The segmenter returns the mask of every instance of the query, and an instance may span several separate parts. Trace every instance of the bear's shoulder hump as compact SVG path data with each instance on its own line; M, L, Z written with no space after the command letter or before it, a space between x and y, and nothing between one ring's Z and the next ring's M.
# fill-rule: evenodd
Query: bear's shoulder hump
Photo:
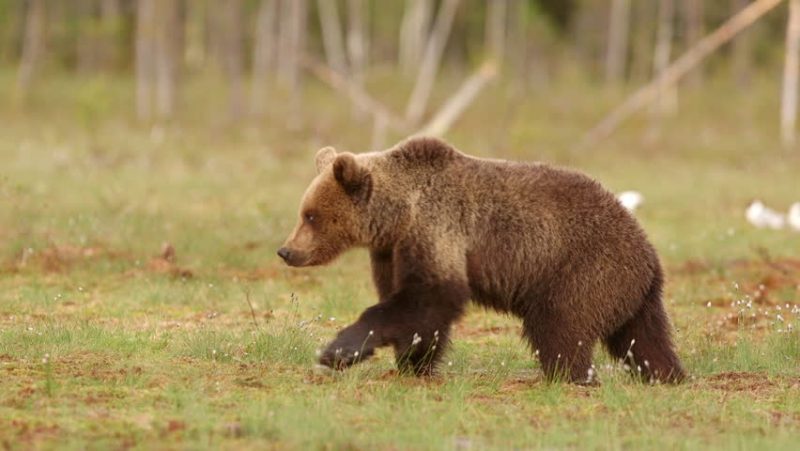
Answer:
M390 157L402 163L413 166L428 166L432 167L445 165L458 157L460 153L447 143L439 139L430 137L415 137L399 144L394 150L390 152Z

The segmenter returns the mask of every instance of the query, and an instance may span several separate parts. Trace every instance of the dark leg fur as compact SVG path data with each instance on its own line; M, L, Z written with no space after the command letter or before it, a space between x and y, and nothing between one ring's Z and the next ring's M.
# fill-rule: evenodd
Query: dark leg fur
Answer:
M612 356L623 361L630 366L633 373L639 375L647 381L655 381L677 383L685 379L685 373L677 356L670 335L670 326L661 299L662 278L659 274L654 280L651 288L637 313L606 339L606 346Z
M342 330L321 356L320 363L334 368L341 369L358 362L371 355L377 347L394 346L400 370L420 375L431 373L446 346L451 324L460 316L469 297L469 291L466 284L454 282L444 283L425 283L418 281L410 281L386 300L367 309L355 323Z
M394 276L393 251L390 249L386 250L371 250L370 256L373 281L377 291L380 303L387 300L392 293L394 288L393 284Z
M593 376L589 373L592 362L592 352L594 344L594 340L585 339L581 340L580 335L570 328L569 321L555 317L555 315L546 315L547 320L536 319L523 321L523 334L530 342L532 348L536 350L545 376L549 380L563 380L582 384L594 382Z

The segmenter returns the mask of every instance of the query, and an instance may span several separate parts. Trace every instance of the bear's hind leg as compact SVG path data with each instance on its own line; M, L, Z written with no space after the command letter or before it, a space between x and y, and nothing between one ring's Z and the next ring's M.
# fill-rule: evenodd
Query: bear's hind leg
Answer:
M653 286L635 315L605 339L608 350L612 356L625 362L634 374L642 376L645 380L675 383L682 381L686 376L674 349L670 334L669 322L661 300L661 292L660 277L654 281Z
M532 347L538 355L545 377L551 381L564 380L579 384L590 384L595 382L593 373L591 369L594 340L581 340L565 323L549 318L534 325L528 320L523 321L523 334L529 341Z

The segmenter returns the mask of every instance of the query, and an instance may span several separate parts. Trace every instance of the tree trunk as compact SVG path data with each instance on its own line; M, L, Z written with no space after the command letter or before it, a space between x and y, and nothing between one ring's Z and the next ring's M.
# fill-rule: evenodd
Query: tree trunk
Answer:
M29 0L26 17L21 59L17 82L18 88L23 96L27 95L34 77L42 58L45 49L46 17L46 13L45 0Z
M654 55L653 69L655 78L660 78L665 70L670 64L674 26L675 0L659 0L659 7L657 37ZM659 98L655 110L656 116L662 116L668 113L674 113L677 107L677 94L675 88L670 86L662 85L659 90Z
M441 59L460 0L444 0L437 15L435 25L427 44L424 57L419 70L417 79L406 110L406 118L412 124L417 124L424 114L440 64Z
M156 61L156 4L157 0L138 0L137 7L136 24L136 100L137 114L140 120L149 120L152 115L152 95L154 84Z
M120 64L120 45L123 21L121 5L119 0L102 0L101 5L101 24L104 39L101 45L101 58L105 69L118 68Z
M281 19L279 24L278 77L279 82L294 94L299 87L300 61L304 49L306 26L306 0L281 0Z
M77 22L76 28L77 32L76 47L76 65L79 72L85 73L90 72L97 68L98 48L97 18L94 9L94 2L91 0L78 0L72 4L73 14L77 17L73 19Z
M342 74L347 74L347 65L343 41L343 37L340 19L336 2L335 0L318 0L317 2L322 33L323 43L326 57L328 64L332 69L337 71Z
M605 71L606 81L610 83L620 83L624 78L625 74L628 50L630 17L630 0L612 0L610 11L608 43L606 58Z
M244 37L242 19L242 0L229 0L222 4L218 5L219 11L220 26L218 32L220 36L221 65L229 86L229 101L228 112L230 120L237 121L242 117L244 112L244 66L243 43Z
M431 0L407 0L400 31L399 56L399 60L401 68L405 74L412 74L419 66L424 51L426 40L429 32L432 10L432 4Z
M156 34L155 53L155 74L156 88L155 92L156 106L156 112L160 120L170 119L174 115L177 102L177 91L183 23L181 19L180 0L157 0L156 17L158 29Z
M683 0L683 7L684 21L686 25L686 39L687 49L693 46L705 35L704 12L704 7L703 0ZM687 78L690 83L695 86L699 85L703 79L702 65L694 70Z
M500 65L504 55L505 39L505 35L507 27L507 20L508 0L487 0L487 9L485 29L485 46L487 54L491 56Z
M634 27L632 42L632 59L630 73L630 78L639 81L645 81L650 79L652 74L654 38L655 34L657 13L655 8L656 4L652 1L638 1L633 3L633 13L634 19L632 24Z
M209 22L210 12L209 0L192 0L186 3L185 36L183 61L186 66L196 70L205 67L210 55L213 51L208 38L212 28Z
M251 84L251 109L255 115L262 115L264 111L264 104L266 100L266 89L270 72L274 67L276 55L276 20L278 13L278 0L262 0L258 8L253 53L253 69Z
M365 28L366 4L364 0L348 0L348 23L347 44L351 73L354 80L357 84L363 84L364 71L366 64L367 49Z
M732 56L731 60L733 76L738 86L743 88L749 85L752 75L752 55L753 39L749 30L740 34L732 43ZM731 0L731 8L734 14L737 13L749 4L751 0Z
M508 4L508 12L507 16L508 24L507 38L505 48L506 60L509 62L514 75L511 79L518 85L514 88L525 88L531 80L535 79L540 67L545 66L543 61L533 61L529 51L535 44L528 34L534 28L529 26L529 3L521 1L513 0ZM514 95L515 99L520 101L523 97Z
M798 80L800 60L800 0L790 0L790 8L786 39L785 60L783 80L781 111L781 133L783 145L792 146L796 143L796 129L798 94Z

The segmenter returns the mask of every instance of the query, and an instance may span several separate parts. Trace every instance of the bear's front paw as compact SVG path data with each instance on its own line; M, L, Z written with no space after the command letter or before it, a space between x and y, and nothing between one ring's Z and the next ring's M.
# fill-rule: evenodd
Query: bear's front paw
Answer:
M336 370L342 370L353 365L369 358L374 354L374 349L370 348L365 349L359 346L359 348L338 344L338 340L330 345L322 352L319 359L319 363Z

